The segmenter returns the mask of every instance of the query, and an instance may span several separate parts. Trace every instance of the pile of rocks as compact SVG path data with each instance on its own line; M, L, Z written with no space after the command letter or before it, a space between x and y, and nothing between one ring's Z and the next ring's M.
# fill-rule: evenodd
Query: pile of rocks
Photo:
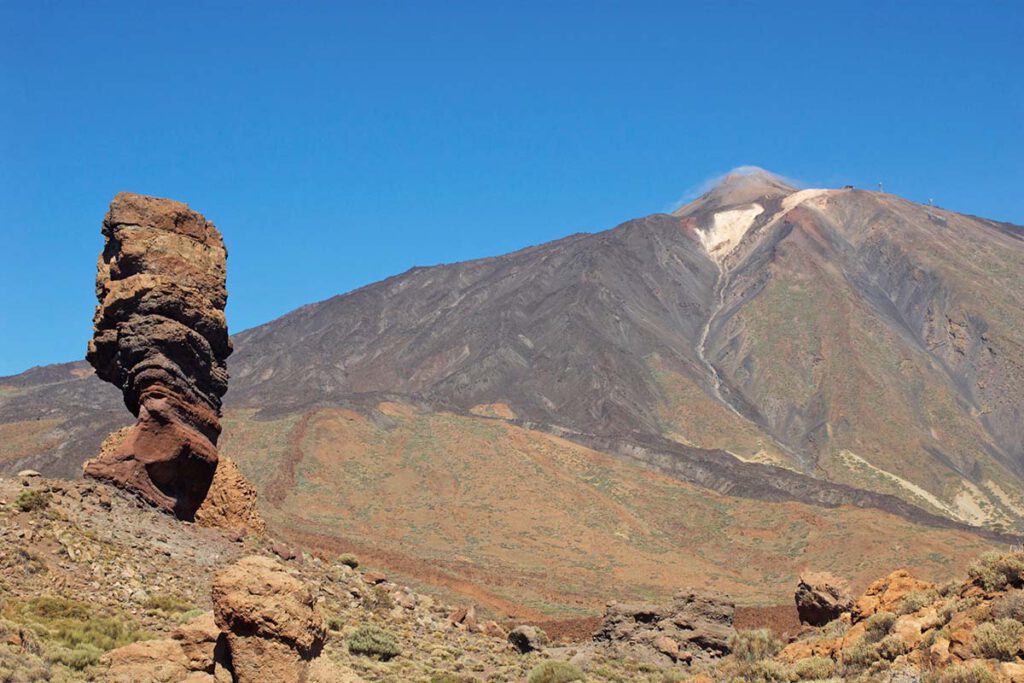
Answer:
M726 595L712 591L701 592L689 589L677 593L671 602L665 605L609 603L599 629L594 637L594 642L622 658L630 658L658 665L712 660L729 653L729 638L735 633L733 625L735 605Z

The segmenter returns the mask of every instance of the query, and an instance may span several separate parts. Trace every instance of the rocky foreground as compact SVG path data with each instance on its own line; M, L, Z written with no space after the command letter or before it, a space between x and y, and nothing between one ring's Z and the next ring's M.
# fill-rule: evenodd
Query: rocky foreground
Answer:
M1024 681L1024 552L980 557L965 580L938 587L900 570L876 582L857 600L850 596L841 579L818 574L805 576L796 593L801 615L814 624L782 639L768 630L738 631L733 627L734 605L725 595L683 589L666 605L610 603L594 638L572 643L554 643L536 626L491 620L473 605L449 605L388 580L384 574L359 567L355 556L325 557L296 552L265 534L187 524L145 505L129 494L97 482L53 480L31 475L0 481L0 681L120 681L127 682L304 680L309 681L682 681Z

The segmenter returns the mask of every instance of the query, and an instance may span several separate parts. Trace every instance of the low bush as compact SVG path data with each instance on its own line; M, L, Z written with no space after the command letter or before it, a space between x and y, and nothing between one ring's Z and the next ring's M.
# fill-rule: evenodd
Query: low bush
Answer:
M994 619L1002 619L1006 618L1024 622L1024 590L1015 590L1008 593L993 603L991 610L991 614Z
M366 609L375 612L386 612L391 610L395 605L393 597L389 591L383 586L374 586L363 598L363 604Z
M56 645L48 648L45 654L47 661L63 665L75 670L83 670L98 663L100 658L104 654L104 650L87 643L81 643L73 647L67 647Z
M37 490L27 490L20 493L17 497L14 504L21 512L29 512L43 509L49 506L50 496L48 492Z
M769 629L759 629L738 631L729 638L728 644L731 651L736 660L745 663L754 663L772 657L781 650L782 644L772 633Z
M970 665L958 665L951 667L937 675L937 677L926 679L931 683L998 683L998 678L982 665L978 664Z
M828 679L835 675L835 663L829 658L814 656L795 662L792 671L797 680L802 681L808 681Z
M925 590L917 590L907 593L897 605L896 610L898 615L912 614L929 605L935 602L939 597L938 591L931 589Z
M1003 618L995 621L982 623L975 630L973 636L973 646L976 654L982 657L1007 661L1012 661L1020 650L1021 639L1024 635L1024 624L1012 618Z
M147 636L133 621L116 614L102 613L92 604L51 596L40 596L18 606L8 604L6 615L35 632L42 646L46 659L76 669L82 669L94 664L104 652L139 640Z
M895 614L891 612L878 612L868 618L865 624L865 638L870 642L877 642L883 639L887 635L894 624L897 618Z
M880 657L889 661L893 661L898 657L907 653L910 649L900 636L896 635L890 635L883 638L878 644L877 649Z
M1021 586L1024 581L1024 552L1001 553L997 551L982 554L976 562L969 567L968 574L973 581L989 592L1005 588L1008 584L1014 586Z
M28 652L14 645L0 643L0 681L7 683L41 683L45 681L51 681L51 673L49 668L43 660L36 654Z
M528 679L528 683L570 683L576 681L584 681L584 676L583 672L573 665L566 662L554 661L545 661L532 669L529 674Z
M178 623L184 624L201 615L206 611L200 608L193 608L178 615L177 618Z
M361 626L348 637L348 649L351 654L366 656L384 661L389 660L401 654L401 649L394 635L390 632L372 624Z
M337 561L341 564L347 566L353 569L357 568L359 564L358 558L354 554L348 553L338 556Z
M842 663L853 670L858 671L865 669L880 659L880 655L876 646L865 639L862 639L842 651Z
M164 594L160 594L149 597L143 604L143 607L148 610L165 614L170 615L185 613L192 609L192 604L176 595Z
M439 673L434 675L429 679L429 683L476 683L477 679L471 676L451 673Z

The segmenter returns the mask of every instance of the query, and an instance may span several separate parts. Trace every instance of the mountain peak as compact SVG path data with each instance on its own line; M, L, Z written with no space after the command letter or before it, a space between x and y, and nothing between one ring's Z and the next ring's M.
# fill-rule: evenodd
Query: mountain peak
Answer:
M793 193L798 189L781 176L772 173L762 168L751 166L745 166L734 169L713 182L708 190L695 200L676 210L674 215L688 215L702 209L744 205L763 198L774 198L786 196Z

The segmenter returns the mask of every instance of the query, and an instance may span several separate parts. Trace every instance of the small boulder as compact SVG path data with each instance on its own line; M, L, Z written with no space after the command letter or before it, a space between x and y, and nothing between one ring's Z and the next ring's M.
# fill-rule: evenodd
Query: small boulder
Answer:
M371 585L376 585L384 583L388 580L383 573L376 571L368 571L363 573L363 578L365 582Z
M851 610L854 602L849 589L849 585L845 580L825 572L807 572L800 576L795 595L796 606L801 622L812 626L822 626L834 620L842 614Z
M17 475L20 478L38 478L42 476L39 472L34 470L29 469L25 469L18 472Z
M189 674L188 659L178 641L170 639L162 639L137 642L109 651L100 658L100 665L107 668L103 680L113 683L177 683L185 679Z
M471 631L475 631L478 626L478 620L474 604L466 607L462 607L456 610L449 616L449 620L452 624L462 626Z
M520 625L511 630L507 637L509 642L521 653L526 653L538 650L547 645L549 641L547 634L541 629L537 627L529 625Z
M201 671L213 674L215 666L215 661L226 661L226 641L221 637L222 633L215 620L214 613L210 611L202 614L179 627L172 633L172 639L178 641L188 660L188 668L193 671Z
M287 561L295 560L298 556L296 551L282 543L274 543L271 548L271 551L280 558Z

